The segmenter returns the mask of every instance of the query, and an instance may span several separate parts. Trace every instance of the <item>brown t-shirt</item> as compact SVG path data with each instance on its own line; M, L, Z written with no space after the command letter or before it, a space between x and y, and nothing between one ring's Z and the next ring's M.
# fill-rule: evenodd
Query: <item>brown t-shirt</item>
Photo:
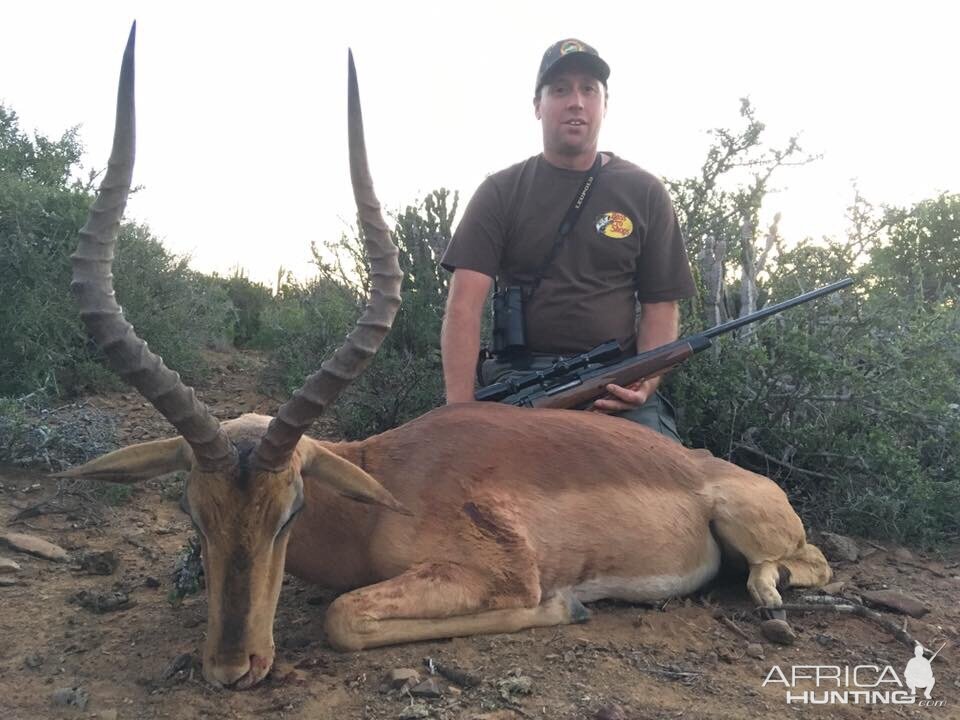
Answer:
M634 164L607 153L611 158L603 167L574 229L568 234L535 293L525 305L527 345L531 351L562 354L580 353L610 339L631 344L635 336L636 300L644 304L691 297L695 291L683 239L670 197L661 181ZM496 277L501 287L519 285L529 288L556 240L559 226L584 180L585 172L556 168L539 155L487 177L473 196L440 263L449 271L461 267Z

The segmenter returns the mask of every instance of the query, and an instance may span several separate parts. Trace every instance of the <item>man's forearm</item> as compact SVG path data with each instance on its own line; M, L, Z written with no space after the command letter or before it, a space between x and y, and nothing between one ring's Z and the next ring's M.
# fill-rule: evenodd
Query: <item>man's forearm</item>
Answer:
M474 380L480 344L480 314L475 314L449 310L444 318L441 336L441 346L447 403L472 401L474 397Z
M638 353L653 349L670 343L678 339L679 333L679 307L676 302L668 303L644 304L637 330L637 349ZM648 380L651 393L659 386L662 375Z

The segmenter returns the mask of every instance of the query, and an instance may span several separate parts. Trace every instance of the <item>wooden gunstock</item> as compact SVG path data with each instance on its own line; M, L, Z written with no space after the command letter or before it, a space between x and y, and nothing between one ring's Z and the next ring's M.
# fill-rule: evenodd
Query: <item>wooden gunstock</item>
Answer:
M602 373L581 382L568 388L558 387L554 391L529 400L529 406L538 408L581 409L595 400L607 394L606 385L613 384L624 386L664 374L693 355L695 351L692 345L684 340L662 347L662 351L652 355L645 354L625 360L603 369Z

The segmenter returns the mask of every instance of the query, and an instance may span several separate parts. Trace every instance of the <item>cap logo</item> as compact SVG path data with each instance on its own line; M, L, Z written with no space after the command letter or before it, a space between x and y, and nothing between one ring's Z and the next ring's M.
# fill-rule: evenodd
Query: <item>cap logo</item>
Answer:
M596 219L595 226L598 233L607 237L617 239L622 239L627 237L633 232L633 224L629 217L619 212L609 212L599 215Z
M562 56L572 52L583 52L584 48L582 44L575 40L568 40L563 42L560 48L560 55Z

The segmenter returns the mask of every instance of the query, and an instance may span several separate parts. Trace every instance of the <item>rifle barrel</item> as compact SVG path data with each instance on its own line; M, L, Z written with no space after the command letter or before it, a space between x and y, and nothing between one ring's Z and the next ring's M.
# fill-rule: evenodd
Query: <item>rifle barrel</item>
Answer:
M708 338L712 338L722 334L779 313L789 308L837 291L853 284L854 280L848 277L844 279L785 301L750 314L713 327L701 333Z

